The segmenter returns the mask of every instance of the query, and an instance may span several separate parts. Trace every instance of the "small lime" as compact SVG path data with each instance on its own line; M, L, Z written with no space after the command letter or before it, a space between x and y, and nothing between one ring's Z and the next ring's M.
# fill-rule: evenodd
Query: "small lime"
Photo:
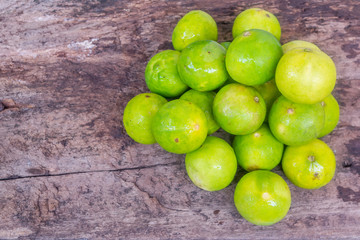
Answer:
M241 167L247 171L252 171L261 169L264 170L271 170L280 163L281 159L283 153L284 145L277 140L272 134L267 124L265 122L260 128L253 133L246 135L239 136L235 136L233 142L233 146L238 162Z
M272 172L264 170L259 170L248 173L242 177L236 187L234 195L234 199L235 205L239 213L248 221L257 225L271 225L281 220L286 216L291 204L291 194L288 186L282 177Z
M273 104L269 114L269 126L274 136L281 142L287 145L300 145L305 144L316 138L321 131L324 125L325 113L320 103L312 104L306 104L294 103L282 96L280 96Z
M185 83L181 80L177 70L177 64L180 54L180 52L172 50L166 50L155 54L148 63L145 70L145 80L148 87L150 91L158 94L164 97L176 97L182 94L188 87Z
M258 8L252 8L246 10L242 12L236 17L232 30L233 37L234 39L242 33L247 30L254 29L259 29L267 31L274 35L280 41L281 33L281 29L280 24L277 18L271 13L265 10Z
M294 49L303 48L301 49L307 48L314 49L312 50L317 50L321 51L316 45L310 42L301 40L293 40L295 41L291 41L283 45L282 46L284 54Z
M231 78L240 83L252 86L262 84L274 78L277 64L283 54L281 46L278 40L271 34L263 30L256 29L252 29L244 32L232 41L226 53L226 67Z
M210 40L201 40L193 43L189 45L183 50L181 54L177 65L179 74L183 82L192 88L199 91L210 91L214 90L224 84L224 83L228 78L228 74L225 65L225 61L226 49L218 43L214 41Z
M329 95L335 86L336 78L336 70L335 65L331 58L323 52L309 48L294 49L286 53L280 60L277 66L275 80L279 91L287 98L292 101L297 103L312 104L319 102Z
M213 112L216 122L227 132L234 135L243 135L251 133L258 129L263 123L266 113L266 105L261 95L254 88L235 83L231 83L221 88L215 97L213 105Z
M263 97L266 104L267 114L265 120L266 122L268 119L268 115L272 106L272 105L274 102L281 94L277 88L277 87L273 78L272 80L260 85L257 85L253 86L262 96Z
M180 19L173 31L172 38L172 42L175 50L180 51L190 44L196 41L203 40L212 40L217 41L218 35L217 27L216 23L212 17L207 13L203 11L199 10L195 10L188 13Z
M126 131L129 136L134 140L139 143L146 144L152 144L156 142L156 141L152 133L151 126L155 113L156 114L160 107L167 103L167 100L161 96L153 93L143 93L136 96L129 101L126 106L124 111L123 118L123 123Z
M285 150L282 162L282 169L289 180L295 185L302 188L311 189L316 189L328 184L335 174L336 162L334 153L328 145L319 139L315 139L309 143L301 146L288 146Z
M205 140L208 132L207 121L205 113L196 105L186 100L176 99L165 104L159 109L152 122L152 132L158 144L166 150L173 153L182 154L193 151L200 147Z
M228 186L232 181L236 173L237 167L237 161L232 147L225 141L217 137L209 136L205 141L200 148L190 153L186 154L185 162L187 173L194 184L200 188L209 191L218 191Z

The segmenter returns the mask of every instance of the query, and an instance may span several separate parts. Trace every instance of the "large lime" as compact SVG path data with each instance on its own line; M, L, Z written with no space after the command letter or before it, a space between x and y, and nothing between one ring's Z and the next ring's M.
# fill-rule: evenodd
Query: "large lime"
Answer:
M161 106L168 102L167 100L161 96L153 93L143 93L136 96L129 101L126 106L124 111L123 118L123 122L125 129L127 133L131 138L137 142L144 144L152 144L156 142L151 130L151 124L155 115Z
M182 82L179 76L177 69L177 64L180 54L180 52L172 50L166 50L161 52L160 52L151 58L146 67L145 72L145 80L148 87L150 91L158 94L164 97L176 97L182 94L188 87L185 83Z
M298 103L311 104L319 102L329 95L335 86L336 78L336 68L331 58L323 52L309 48L300 48L298 49L294 49L286 53L280 60L277 66L275 79L278 89L285 97L294 102Z
M212 108L214 99L216 94L213 92L200 92L193 89L191 89L183 94L180 98L181 99L189 101L195 104L201 108L205 114L207 119L208 125L208 135L209 135L213 133L219 129L220 127L214 119L213 114L213 110Z
M230 76L236 81L243 84L252 86L262 84L274 78L277 64L283 53L280 43L273 35L266 31L257 29L252 29L244 32L232 41L227 51L226 58L226 67Z
M197 105L185 100L177 99L164 104L159 110L152 121L152 132L158 144L166 150L173 153L181 154L193 151L200 147L205 140L208 132L207 121L205 114Z
M283 152L284 145L277 140L272 134L267 124L265 122L260 128L253 133L247 135L243 135L235 136L233 142L233 146L238 162L241 167L247 171L252 171L261 169L264 170L271 170L280 163Z
M271 225L281 220L286 216L291 204L291 194L288 185L282 178L282 177L272 172L264 170L258 170L246 174L245 176L241 178L235 189L234 198L235 205L240 214L247 220L252 223L258 225Z
M246 10L242 12L236 17L232 30L233 37L235 38L245 31L252 29L261 29L269 32L275 36L279 41L281 36L281 29L280 24L277 18L271 13L265 10L258 8L252 8Z
M327 184L333 178L335 171L336 167L336 163L335 156L331 149L327 144L320 140L316 139L309 143L301 146L290 146L286 148L284 154L282 162L282 168L285 174L292 183L297 186L302 188L311 189L316 189L321 187Z
M312 104L306 104L294 103L282 96L280 96L274 103L269 114L269 126L274 136L281 142L287 145L301 145L309 142L317 137L321 131L324 125L325 113L320 103Z
M238 135L242 135L251 133L258 129L263 123L266 113L266 105L261 95L254 88L235 83L226 85L219 90L214 100L213 107L213 112L216 122L226 131L231 134Z
M185 160L186 169L189 176L193 183L200 188L209 191L218 191L228 186L232 181L235 175L237 168L237 161L232 147L225 141L217 137L209 136L199 149L187 154Z
M199 10L191 11L181 18L174 29L172 35L172 42L175 50L181 51L183 49L188 45L196 41L203 40L212 40L217 41L218 35L216 22L214 20L210 15L203 11Z
M214 41L210 40L201 40L193 43L189 45L183 50L181 54L177 65L179 74L183 82L192 88L199 91L211 91L223 85L228 78L228 74L225 65L225 61L226 49L218 43Z

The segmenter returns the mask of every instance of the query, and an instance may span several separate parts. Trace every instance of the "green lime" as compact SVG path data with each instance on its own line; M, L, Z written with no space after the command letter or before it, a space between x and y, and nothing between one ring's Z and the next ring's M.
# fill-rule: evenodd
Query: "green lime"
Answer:
M151 58L146 67L145 74L145 80L148 87L150 91L158 94L164 97L176 97L182 94L188 87L187 85L182 82L178 73L177 68L177 64L180 54L180 52L172 50L166 50L161 52L160 52Z
M252 29L260 29L269 32L277 38L277 40L280 40L281 34L281 29L280 24L277 18L271 13L262 9L258 8L252 8L246 10L242 12L236 17L232 30L233 37L234 39L245 31Z
M331 94L322 101L321 102L321 106L322 104L325 114L325 121L324 126L318 137L322 137L328 134L333 131L337 124L339 120L340 111L338 102L337 101Z
M285 217L291 205L291 194L288 186L281 176L269 171L263 170L259 170L248 173L242 177L236 187L234 195L234 199L235 205L239 213L248 221L257 225L271 225L277 223Z
M283 54L281 45L277 39L271 34L269 32L257 29L252 29L244 32L236 38L233 41L228 48L226 56L226 67L229 74L235 81L250 86L262 84L274 78L277 64Z
M221 88L215 97L213 105L213 112L216 122L227 132L234 135L243 135L251 133L258 129L263 123L266 113L266 105L262 97L254 88L235 83L231 83Z
M181 18L174 29L172 35L172 42L175 50L181 51L183 49L188 45L194 42L201 40L212 40L217 41L218 35L217 27L216 23L212 17L204 11L199 10L191 11Z
M320 103L312 104L306 104L294 103L282 96L280 96L273 104L269 114L269 126L274 136L281 142L287 145L300 145L305 144L316 138L321 131L324 125L325 113Z
M196 105L186 100L176 99L165 104L159 109L152 122L152 132L158 144L166 150L173 153L182 154L193 151L200 147L205 140L208 132L207 121L205 113Z
M218 191L228 186L232 181L236 173L237 167L237 163L234 151L230 145L225 141L217 137L209 136L205 141L200 148L190 153L186 154L185 163L187 172L190 178L195 185L200 188L209 191Z
M329 95L335 86L336 78L336 70L335 65L331 58L323 52L309 48L299 48L288 52L281 58L277 66L275 79L278 89L285 97L294 102L298 103L311 104L319 102Z
M225 65L225 61L226 49L218 43L214 41L210 40L201 40L193 43L189 45L183 50L181 54L177 65L179 74L183 82L192 88L199 91L211 91L221 86L228 78L228 74Z
M267 114L265 118L265 121L269 120L268 119L268 113L269 113L273 103L281 94L278 89L275 83L275 80L273 79L261 85L257 85L253 86L262 96L266 104L266 109Z
M272 134L267 124L265 122L262 126L253 133L247 135L243 135L235 136L233 142L233 146L238 162L241 167L247 171L262 170L271 170L280 163L281 159L283 153L284 145L277 140Z
M320 49L314 44L313 43L301 40L295 40L287 43L282 46L284 54L294 49L303 48L301 49L308 48L315 50L319 50L320 52Z
M151 126L154 116L158 111L161 106L168 102L167 100L161 96L153 93L143 93L136 96L129 101L126 106L124 111L123 118L123 123L126 131L129 136L135 141L139 143L146 144L152 144L156 142L156 141L152 133Z
M232 42L221 42L220 44L227 50L231 43Z
M215 120L214 120L212 107L214 99L216 94L213 92L200 92L193 89L191 89L183 94L180 98L181 99L186 100L195 104L202 109L206 116L208 124L208 135L209 135L217 131L220 127Z
M307 144L300 146L288 146L285 150L282 162L282 169L289 180L295 185L302 188L311 189L317 189L329 183L335 173L336 165L336 161L334 153L328 145L319 139L315 139Z

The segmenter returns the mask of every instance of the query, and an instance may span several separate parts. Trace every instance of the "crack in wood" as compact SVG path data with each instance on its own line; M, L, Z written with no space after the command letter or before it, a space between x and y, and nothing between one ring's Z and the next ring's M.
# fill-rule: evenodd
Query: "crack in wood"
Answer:
M157 164L145 166L132 167L116 169L102 170L81 171L52 174L45 174L29 176L16 176L18 175L8 177L6 178L0 178L0 182L3 181L8 181L22 179L38 178L45 177L53 177L70 175L79 174L99 173L106 172L120 172L127 171L140 170L149 168L153 168L161 166L165 166L180 165L180 163L178 162L173 162L169 163Z

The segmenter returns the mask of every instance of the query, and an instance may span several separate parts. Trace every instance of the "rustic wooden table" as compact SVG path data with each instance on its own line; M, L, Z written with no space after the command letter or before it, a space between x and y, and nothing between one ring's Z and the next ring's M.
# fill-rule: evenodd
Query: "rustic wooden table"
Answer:
M360 24L360 4L359 0L309 1L302 0L214 1L196 1L134 0L122 1L100 0L47 0L22 1L18 0L0 0L0 239L174 239L307 239L320 238L327 239L360 239ZM218 24L219 41L230 40L233 20L244 9L255 6L267 9L277 16L282 26L282 43L297 39L312 41L333 58L338 70L337 84L333 93L342 108L340 122L332 134L322 139L336 152L337 170L334 179L325 187L312 191L300 189L289 183L293 200L289 213L281 222L269 227L254 226L243 219L237 212L233 203L233 193L236 182L224 190L217 192L206 192L195 187L188 178L184 166L184 156L167 153L157 145L146 146L135 143L125 133L121 120L124 106L136 94L148 91L144 81L144 72L147 61L158 51L172 48L171 33L178 20L190 10L201 9L211 14ZM283 176L279 167L274 170Z

